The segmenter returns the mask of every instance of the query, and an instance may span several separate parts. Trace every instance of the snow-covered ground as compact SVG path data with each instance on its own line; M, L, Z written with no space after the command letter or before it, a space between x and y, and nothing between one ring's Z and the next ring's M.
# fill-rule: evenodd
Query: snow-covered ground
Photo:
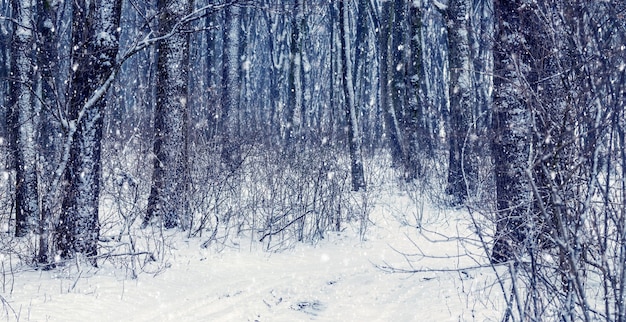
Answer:
M479 247L455 237L472 237L471 226L467 215L459 211L442 211L426 205L423 209L421 230L410 226L416 208L404 194L396 193L380 198L371 216L372 223L368 229L366 240L361 241L354 227L339 233L331 233L315 245L301 244L280 253L269 253L262 250L262 245L242 238L225 247L200 248L202 239L189 239L173 231L170 240L172 248L166 260L168 267L151 274L143 273L131 280L124 271L107 267L106 263L96 270L73 265L45 272L31 270L4 274L2 294L6 301L2 317L10 321L338 321L493 321L501 317L501 293L491 268L453 269L480 266L484 260ZM376 266L410 269L427 271L416 273L390 273ZM413 254L411 262L402 253Z

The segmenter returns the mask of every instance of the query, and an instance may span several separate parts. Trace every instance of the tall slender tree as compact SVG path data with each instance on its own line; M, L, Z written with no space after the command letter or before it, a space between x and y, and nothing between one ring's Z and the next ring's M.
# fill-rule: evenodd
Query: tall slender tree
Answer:
M302 130L304 101L303 96L304 91L303 48L306 19L304 13L304 0L295 0L293 8L290 26L291 30L289 46L290 50L289 54L288 91L286 111L286 141L287 149L293 148L293 143L300 137Z
M154 165L152 177L152 185L148 202L147 214L144 220L144 226L148 224L151 219L157 216L161 216L164 227L169 228L180 226L184 229L188 227L186 202L187 172L187 127L188 73L189 45L188 34L183 30L175 30L178 22L191 11L191 5L189 0L160 0L158 4L159 20L159 34L173 33L171 37L158 42L157 87L155 118L155 134L153 151L154 157Z
M406 103L403 121L407 142L407 155L406 160L407 168L405 172L407 180L415 179L423 173L421 158L423 156L433 154L429 151L433 148L428 135L425 109L425 105L421 97L421 88L424 76L424 71L422 43L422 16L419 3L415 2L407 3L407 13L405 17L406 33L404 38L406 51L405 56L405 70L404 82L406 89Z
M13 8L14 26L11 44L11 65L9 86L10 126L12 130L12 147L14 151L14 166L16 170L16 223L15 236L24 236L36 226L39 216L39 202L37 168L37 142L36 131L38 115L36 107L34 94L35 90L34 75L34 57L36 0L15 0L12 2Z
M364 149L371 154L376 149L378 138L374 135L376 124L376 107L377 83L374 81L375 77L373 74L375 70L374 58L376 53L369 49L376 46L375 33L378 29L376 12L372 9L372 3L368 0L358 0L357 3L354 46L355 48L353 77L355 89L355 99L357 103L357 111L361 117L360 126L362 128Z
M492 261L496 263L514 259L514 250L525 240L525 221L531 211L532 199L527 173L529 157L531 115L524 97L524 83L530 67L530 58L525 48L527 41L524 22L529 20L530 8L524 5L524 0L507 1L497 0L494 3L495 20L497 24L494 51L493 132L492 152L495 166L497 213L497 228L492 254Z
M470 28L471 0L451 0L448 7L448 35L449 79L450 83L449 90L450 107L449 124L447 134L449 145L449 161L447 191L452 197L454 204L463 203L470 193L473 186L475 186L476 167L474 160L474 148L476 137L473 124L473 114L475 102L472 70L473 66L470 45Z
M8 81L0 82L0 137L2 137L2 145L7 144L10 136L7 132L7 128L8 122L7 118L9 112L7 107L8 103L9 83ZM0 33L0 48L5 48L5 50L0 50L0 79L8 80L10 64L9 62L10 58L10 50L6 50L10 48L11 40L11 35L8 33ZM10 1L0 1L0 14L7 16L11 15L10 11L11 11ZM11 27L10 21L6 20L2 20L0 23L0 27L8 31L12 29Z
M240 125L240 113L239 109L240 97L240 47L239 49L241 34L241 9L238 5L234 5L227 8L224 15L224 35L222 62L222 93L221 102L222 114L219 120L219 134L222 138L221 142L222 146L222 162L231 170L239 166L240 160L239 142L236 142L240 133L239 129Z
M362 155L362 141L356 108L353 74L352 70L353 66L351 59L350 61L351 53L349 30L349 17L347 7L348 0L341 0L339 3L340 27L342 74L342 85L345 98L345 106L346 120L348 123L348 140L351 164L352 190L357 191L367 188L364 175Z
M39 180L41 199L39 227L39 246L37 258L37 262L45 265L49 264L50 242L50 235L53 229L53 208L59 204L60 189L52 186L56 174L54 169L56 161L58 161L58 148L57 135L60 131L58 121L54 115L60 111L62 91L59 87L59 73L62 59L59 55L59 12L60 2L50 2L43 0L37 0L37 45L38 86L39 103L42 105L38 129L39 143L39 165L42 169Z
M395 94L391 85L394 81L392 76L396 66L394 63L393 54L398 48L394 48L393 40L394 20L393 1L386 1L382 3L380 19L380 29L378 34L379 40L380 62L379 61L380 75L379 79L380 101L381 109L384 114L384 118L393 162L395 166L403 166L403 159L402 138L397 115L393 102Z

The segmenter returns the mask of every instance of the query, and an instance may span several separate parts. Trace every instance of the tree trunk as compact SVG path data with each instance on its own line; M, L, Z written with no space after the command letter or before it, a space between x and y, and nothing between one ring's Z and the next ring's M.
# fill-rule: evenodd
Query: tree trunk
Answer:
M382 3L381 21L379 35L380 65L380 75L379 79L380 85L380 102L384 117L393 162L395 167L403 166L403 161L404 155L402 147L402 140L397 117L393 102L393 98L394 94L390 85L393 81L394 60L392 58L392 34L394 22L393 17L393 9L391 0Z
M405 56L406 74L404 78L407 98L404 125L407 141L407 160L406 179L409 180L415 179L422 174L422 165L420 159L421 156L429 154L428 150L432 149L425 121L424 105L421 99L420 94L421 83L424 75L422 60L421 14L418 2L414 2L408 5L408 14L406 18L407 34L405 38L407 43L405 45L407 52Z
M530 65L523 46L526 42L521 21L525 13L522 0L512 1L496 0L494 8L497 26L496 39L501 40L496 43L494 50L494 84L493 101L494 105L493 126L494 133L492 145L492 151L495 167L497 211L497 223L495 241L492 252L492 262L497 263L514 259L515 253L525 238L524 219L527 218L532 206L529 183L525 171L528 167L531 116L523 96L524 81Z
M37 170L37 145L36 132L38 113L34 100L34 63L33 54L36 4L34 0L14 0L13 5L13 14L15 21L11 45L11 62L9 98L9 105L11 109L10 126L13 132L12 143L16 173L16 222L15 235L19 237L24 236L35 229L39 219L39 202Z
M41 86L41 101L43 105L39 128L39 161L43 170L40 177L41 195L42 193L39 227L39 246L37 258L37 263L45 265L49 264L50 242L50 236L53 229L52 225L53 221L52 215L54 206L58 201L58 191L53 191L51 186L55 175L54 166L57 159L57 135L60 131L57 120L55 120L53 111L57 110L59 93L56 85L58 81L57 77L60 70L60 63L61 59L58 54L59 37L57 31L57 16L60 3L49 4L46 0L37 0L38 20L37 24L38 38L37 44L38 52L37 56Z
M186 205L187 169L188 164L187 155L187 91L189 46L187 33L178 30L173 36L158 43L157 84L157 95L155 115L154 162L151 191L148 202L147 213L143 223L144 228L151 219L157 216L161 217L165 228L172 228L182 225L183 230L189 227ZM168 3L159 2L159 28L161 35L170 32L178 21L189 12L191 7L188 0L175 0Z
M472 124L472 117L475 101L471 71L472 65L469 37L469 19L471 4L469 0L454 0L449 3L448 22L449 72L449 82L450 116L447 134L449 145L449 161L447 193L452 196L454 205L463 203L475 185L476 175L474 160L474 152L475 136Z
M362 144L358 121L357 117L354 88L352 76L353 76L352 69L353 65L349 58L351 53L349 31L349 19L348 12L345 7L348 0L342 0L339 2L340 28L342 70L342 82L345 99L345 106L346 120L348 123L348 141L350 153L351 165L352 187L354 191L364 190L366 186L364 175L362 157Z
M72 74L70 90L69 115L67 126L68 131L73 134L70 156L65 174L65 178L68 183L62 205L62 210L57 228L57 237L56 244L63 258L71 258L77 253L81 253L91 258L92 265L96 265L94 257L97 253L97 246L99 234L99 220L98 215L100 184L100 166L103 114L106 101L100 96L93 99L94 94L107 88L103 86L114 71L119 43L118 35L122 0L99 0L88 3L77 1L72 2L72 42L73 46L72 57Z
M293 9L291 20L291 27L288 80L288 90L286 112L286 139L285 145L287 150L293 149L295 144L299 139L302 133L303 113L303 92L304 74L302 69L303 59L303 50L302 45L305 20L304 15L304 3L300 0L296 0Z
M241 9L237 6L230 6L225 11L224 44L223 43L224 52L222 56L222 116L219 121L222 147L222 161L229 171L234 171L240 164L240 149L238 140L240 123L239 120L240 81L239 74L240 68L239 42L241 37L240 33Z
M8 108L6 108L8 105L9 81L0 82L0 106L5 107L0 110L0 137L7 140L11 135L7 129L9 112ZM0 50L0 79L8 80L10 64L9 62L10 58L10 50L6 50L11 47L11 35L8 33L0 33L0 48L4 48L4 50ZM2 1L0 4L0 15L10 16L10 1ZM11 22L5 19L0 20L0 28L3 29L10 30L9 25ZM2 145L6 144L6 141L2 141ZM8 164L6 167L9 168Z

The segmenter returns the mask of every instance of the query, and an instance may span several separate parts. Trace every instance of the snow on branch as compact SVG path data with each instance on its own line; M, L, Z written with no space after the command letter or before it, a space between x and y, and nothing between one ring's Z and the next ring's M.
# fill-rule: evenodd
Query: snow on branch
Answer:
M127 51L123 55L119 56L115 64L111 68L110 73L106 80L94 91L82 107L75 120L68 120L61 117L61 124L67 131L67 135L61 156L61 161L53 173L55 174L52 185L50 187L50 191L55 191L60 184L64 172L70 159L70 150L73 143L73 139L74 135L77 130L77 126L85 116L87 110L93 107L99 100L103 98L116 79L118 72L123 64L135 54L157 43L158 41L170 38L179 32L183 32L182 28L186 25L192 22L224 8L242 2L239 0L230 0L220 4L213 4L207 5L192 12L185 16L179 21L166 34L155 36L151 32L144 38L136 43Z
M443 12L447 10L448 8L448 4L443 2L444 1L433 0L433 4L438 10Z
M184 32L183 27L193 22L209 15L215 12L226 8L230 6L238 4L242 2L241 0L230 0L220 4L210 4L197 9L183 17L167 32L161 35L155 35L154 31L149 32L143 39L139 40L118 59L118 65L120 66L135 54L153 45L159 41L168 39L181 32Z

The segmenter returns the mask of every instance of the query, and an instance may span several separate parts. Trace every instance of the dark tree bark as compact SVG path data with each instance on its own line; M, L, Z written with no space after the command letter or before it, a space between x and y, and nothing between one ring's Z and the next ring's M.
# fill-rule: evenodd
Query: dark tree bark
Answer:
M293 149L295 144L300 138L303 130L302 128L304 117L304 104L303 95L304 91L303 52L303 47L306 19L304 13L304 0L296 0L292 9L290 42L289 45L290 50L289 55L288 90L286 111L285 115L286 127L286 135L285 145L287 150Z
M62 258L71 258L78 252L90 257L91 264L96 265L94 257L97 253L99 230L99 219L98 214L100 186L100 166L103 114L103 110L106 105L102 92L106 90L115 72L116 59L119 43L118 35L122 0L99 0L90 2L72 1L72 70L71 85L69 89L69 116L66 121L66 129L72 136L70 153L65 176L67 185L57 229L56 244Z
M407 1L401 0L393 0L392 3L389 55L390 62L389 67L390 105L389 111L393 126L397 135L401 153L399 157L401 164L404 169L405 177L408 177L408 173L412 172L410 168L408 145L408 132L406 126L409 117L406 112L408 96L407 97L408 89L406 76L407 70L407 52L409 51L407 39L407 34L408 28L407 24L408 10L408 5Z
M219 120L220 124L218 127L221 138L222 150L222 161L230 172L239 167L241 160L238 138L240 133L240 113L239 109L240 97L240 80L239 76L240 68L239 42L241 37L241 7L234 5L229 7L225 10L224 21L224 42L223 46L224 50L222 57L222 96L221 100L222 114Z
M421 63L420 11L416 4L400 0L395 0L382 3L382 8L379 37L380 55L380 88L381 96L380 100L394 166L402 169L405 181L417 178L421 167L419 158L421 133L419 125L422 114L419 93L419 86L422 67Z
M41 207L39 225L39 246L37 258L37 262L45 265L49 264L50 242L50 236L53 229L52 225L53 221L52 215L54 206L58 203L58 191L53 191L51 186L55 175L54 171L55 161L58 161L57 148L57 135L60 131L58 123L54 116L60 105L59 98L60 90L57 86L61 58L58 53L59 41L57 19L60 2L50 3L44 0L37 0L37 30L38 34L37 45L38 50L37 58L40 86L40 98L43 105L40 117L40 123L38 128L39 140L40 165L43 169L40 179L40 185L42 189Z
M401 133L399 130L399 124L393 102L395 94L391 85L394 80L392 75L395 68L393 57L394 50L392 41L393 37L392 35L394 23L393 14L393 4L390 0L382 3L382 10L380 18L379 44L380 56L380 60L379 64L380 70L379 84L380 88L380 102L384 117L393 162L396 167L403 166L403 154Z
M34 0L16 0L12 1L13 9L13 16L15 21L11 44L11 66L9 78L9 102L10 110L9 125L12 131L12 147L14 151L14 166L16 170L16 222L15 235L19 237L24 236L36 228L40 214L37 169L37 143L36 132L38 113L35 106L34 61L34 52L36 4Z
M476 101L474 94L473 77L471 73L472 63L469 34L471 6L471 2L467 0L453 0L449 2L448 17L449 78L450 82L449 88L450 110L449 124L447 133L449 145L449 160L447 193L453 198L453 204L462 204L471 192L476 180L475 149L476 137L473 116L473 112Z
M421 84L424 74L422 60L422 44L421 29L422 17L418 3L413 2L408 5L406 19L406 23L407 29L405 39L405 45L407 53L405 55L406 74L404 78L404 82L406 87L406 108L404 122L404 130L407 138L406 177L407 180L415 179L422 174L422 164L420 158L423 156L430 155L432 148L426 125L424 106L420 93Z
M188 39L188 34L181 30L170 37L158 43L157 84L157 94L155 115L154 162L151 191L149 196L147 214L143 222L144 228L151 219L157 216L161 217L165 228L173 228L181 225L183 229L188 228L186 203L187 171L187 92L189 48ZM164 34L172 31L176 23L191 11L189 0L174 0L170 1L160 0L158 4L160 33Z
M204 49L206 52L206 62L207 70L204 81L207 87L208 113L206 116L208 125L207 128L209 138L213 140L218 133L218 125L220 121L216 118L219 116L219 108L220 92L219 87L220 75L215 70L215 66L219 65L221 50L220 44L221 40L221 32L218 27L220 25L221 17L219 14L212 14L205 17L206 39L206 46Z
M2 145L10 144L11 138L10 140L11 135L7 129L9 121L8 97L9 93L9 81L2 81L0 84L0 135L3 139ZM10 55L11 37L11 33L0 33L0 48L4 48L4 50L0 50L0 79L7 80L10 73L9 69L10 67ZM2 1L0 4L0 14L6 16L10 16L11 12L10 1ZM6 29L7 31L11 30L11 22L7 20L0 20L0 28ZM9 156L6 160L12 163Z
M351 167L352 189L355 191L364 190L366 186L364 175L362 156L362 140L359 127L356 109L355 97L352 73L353 64L350 60L350 53L349 20L348 12L346 9L347 0L341 0L339 3L339 14L341 18L340 24L340 28L342 72L342 82L345 101L345 106L346 120L348 123L348 140L351 163Z
M374 25L372 17L376 14L372 10L370 0L357 0L356 26L354 46L355 48L353 77L355 90L355 99L359 113L362 132L363 142L365 153L372 155L377 147L378 137L374 135L374 130L376 122L376 96L377 92L373 74L375 70L374 59L375 53L369 52L373 42L375 47L376 41L374 36L378 26Z
M527 42L524 23L529 17L528 7L523 5L523 0L510 1L496 0L494 5L497 27L494 53L493 132L492 152L495 166L497 213L497 229L491 259L496 263L514 259L516 249L525 240L525 222L532 210L532 199L527 175L530 141L530 128L531 116L524 95L524 83L530 67L528 54L524 47Z

